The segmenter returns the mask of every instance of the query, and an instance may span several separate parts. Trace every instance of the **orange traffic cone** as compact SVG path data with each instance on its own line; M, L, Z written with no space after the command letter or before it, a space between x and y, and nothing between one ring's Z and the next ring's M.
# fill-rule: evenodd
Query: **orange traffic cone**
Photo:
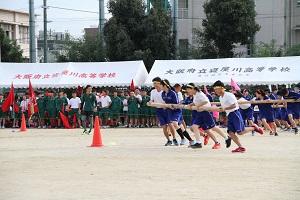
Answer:
M92 143L90 147L101 147L103 146L102 141L102 137L100 131L99 119L97 115L95 118L94 129L93 139Z
M25 116L23 112L22 116L21 125L20 132L24 132L27 131L26 124Z

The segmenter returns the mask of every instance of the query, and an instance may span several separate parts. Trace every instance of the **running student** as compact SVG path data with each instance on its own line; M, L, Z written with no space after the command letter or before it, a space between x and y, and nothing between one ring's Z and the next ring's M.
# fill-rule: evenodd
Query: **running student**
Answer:
M270 135L273 135L278 136L276 129L276 126L274 116L274 110L272 106L272 104L268 103L264 104L258 104L260 118L263 124L264 128L270 130ZM256 100L258 101L263 100L270 100L270 99L263 90L259 89L258 89L255 94L257 98Z
M165 146L169 146L173 144L176 145L178 145L178 143L175 136L175 131L168 125L170 122L166 109L160 108L152 108L156 110L156 115L159 121L160 125L163 129L163 132L167 140L167 142L165 145ZM150 93L150 103L162 103L164 104L165 102L162 97L162 91L163 93L161 86L161 79L158 77L157 77L152 80L154 88ZM173 139L173 141L170 140L169 131L171 132ZM184 137L181 138L184 139Z
M175 128L175 129L182 139L180 144L183 145L186 143L184 137L188 139L190 144L191 145L195 144L194 143L193 139L191 138L189 134L184 127L182 123L182 110L180 109L173 108L172 105L168 105L169 104L179 104L179 100L177 95L176 93L171 86L168 80L167 81L166 79L161 81L162 88L163 92L162 93L162 98L164 101L168 106L167 111L168 116L169 120L169 124L171 128Z
M206 133L213 139L215 143L213 147L211 148L215 149L219 149L221 146L212 132L213 131L217 132L220 135L225 139L226 147L230 147L231 143L231 138L219 128L215 125L215 122L211 113L212 112L206 111L202 111L194 113L193 112L192 125L192 131L194 132L196 139L196 143L190 147L194 148L201 148L201 144L199 127L201 127L204 131ZM192 106L203 107L201 106L207 107L211 107L211 104L207 96L201 91L192 83L190 83L186 86L187 92L189 95L193 95L193 103L189 104L190 108Z
M236 134L241 135L245 134L245 133L253 131L253 130L261 134L263 134L263 129L254 124L252 127L245 127L242 117L239 110L239 106L236 97L231 93L225 91L225 88L224 83L220 82L222 81L218 81L213 84L214 91L220 98L221 108L215 108L221 112L225 111L228 118L228 129L227 131L229 135L232 139L238 146L239 147L232 151L234 153L244 153L246 150L242 145L239 139Z
M290 103L286 103L287 113L288 118L293 130L295 131L295 134L298 134L298 130L297 125L299 123L300 117L300 110L299 106L300 102L293 103L289 102ZM285 99L290 99L299 100L300 98L300 94L296 92L290 91L288 89L284 88L279 92L280 96L281 96Z
M254 111L252 106L251 103L246 103L248 104L239 104L240 112L245 124L249 124L251 127L254 124L253 119L254 119L253 114L254 116ZM236 91L235 95L239 103L240 102L243 102L250 101L245 98L244 98L242 93L238 91Z
M93 118L94 114L97 110L97 102L96 97L92 92L92 87L91 85L87 85L86 88L86 90L81 99L82 115L82 124L84 129L83 134L90 134L93 127ZM87 117L89 121L89 125L90 127L88 132L86 128L87 122Z

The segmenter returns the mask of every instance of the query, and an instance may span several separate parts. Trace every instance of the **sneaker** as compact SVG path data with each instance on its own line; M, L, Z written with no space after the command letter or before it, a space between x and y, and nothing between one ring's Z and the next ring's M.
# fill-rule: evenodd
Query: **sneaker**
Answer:
M252 136L255 136L255 131L252 131Z
M186 139L182 139L180 143L181 146L186 144Z
M298 134L298 128L296 127L297 128L293 128L295 134Z
M227 140L225 140L226 146L226 148L229 148L231 146L231 142L232 140L229 136Z
M176 147L177 146L179 145L177 140L175 139L173 139L173 143Z
M87 133L87 130L85 128L84 131L82 133L83 135Z
M278 134L279 133L275 132L275 136L278 136Z
M291 128L285 128L284 131L291 131Z
M164 145L167 146L171 146L172 145L172 141L168 140L170 141L166 141L168 142Z
M2 126L2 129L5 129L5 126Z
M255 124L252 126L254 129L254 131L260 133L261 135L264 134L264 130L260 127Z
M204 145L207 145L209 140L209 135L205 135L204 138Z
M90 134L92 130L91 129L85 133L87 133L87 135L91 135Z
M214 149L220 149L221 147L220 143L215 143L213 147L211 148Z
M237 149L233 150L232 149L232 153L243 153L247 150L246 149L242 147L238 147Z
M40 126L36 127L39 129L42 127Z
M190 146L192 149L202 148L202 144L200 143L196 143Z

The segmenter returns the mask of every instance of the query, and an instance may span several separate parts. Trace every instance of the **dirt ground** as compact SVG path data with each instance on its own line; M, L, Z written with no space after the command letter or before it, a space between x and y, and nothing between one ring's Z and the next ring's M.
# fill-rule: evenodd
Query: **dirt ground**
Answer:
M25 134L9 129L2 129L0 133L0 200L18 200L22 199L35 200L97 200L102 199L119 200L150 200L165 199L180 200L188 199L215 200L249 199L261 200L300 200L300 136L292 133L280 133L280 137L268 136L254 136L248 135L241 138L248 152L242 154L233 154L229 151L237 146L233 145L230 149L224 148L223 141L219 138L223 146L218 150L211 150L212 143L202 149L193 150L186 146L176 147L163 147L165 142L160 129L107 129L101 130L105 147L101 148L92 148L86 147L91 144L92 136L82 136L80 130L28 130Z

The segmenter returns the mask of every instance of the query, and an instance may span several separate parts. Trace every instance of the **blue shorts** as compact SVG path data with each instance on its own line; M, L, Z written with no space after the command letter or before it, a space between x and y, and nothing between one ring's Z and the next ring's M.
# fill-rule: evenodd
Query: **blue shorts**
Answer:
M275 118L274 117L274 112L266 112L260 111L260 114L259 112L260 119L266 119L267 123L269 123L274 122Z
M254 112L252 107L250 107L246 109L240 109L240 112L242 117L244 121L249 120L253 120L253 114Z
M162 126L166 125L170 123L170 119L169 121L167 110L165 110L161 108L157 108L156 110L156 114L161 126Z
M213 117L211 113L206 111L202 111L204 112L197 112L199 113L195 114L195 117L193 114L192 124L194 124L200 126L203 130L207 130L212 128L215 127L215 122Z
M293 118L296 119L300 119L300 112L298 108L296 107L289 108L288 106L287 111L287 115L293 115Z
M281 120L286 121L290 121L288 119L287 110L285 109L281 109L281 110L280 114Z
M275 119L280 120L281 118L281 110L279 109L274 109L274 115Z
M245 127L243 119L239 110L235 110L237 111L234 111L230 113L229 112L228 119L228 125L227 125L228 127L227 132L230 133L228 132L236 133L240 133L244 131L245 129Z
M183 120L182 114L182 110L178 109L173 110L171 109L167 109L168 117L170 122L174 122L172 121L178 122L178 124L182 123L182 118Z
M254 123L256 123L257 124L260 119L259 116L259 111L254 111L253 115L254 119Z

